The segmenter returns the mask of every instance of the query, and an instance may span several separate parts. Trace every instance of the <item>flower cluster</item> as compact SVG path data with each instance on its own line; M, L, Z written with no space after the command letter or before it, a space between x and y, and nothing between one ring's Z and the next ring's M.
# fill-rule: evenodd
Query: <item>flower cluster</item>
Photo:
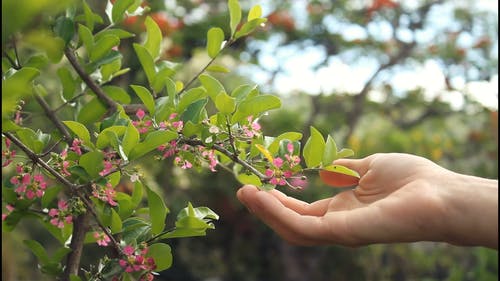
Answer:
M105 186L103 186L96 184L92 184L92 195L96 198L102 201L107 203L111 206L116 206L118 205L116 201L114 201L116 196L116 192L113 187L111 183L107 182Z
M7 210L7 213L2 213L2 221L4 221L12 211L14 211L15 208L13 208L15 207L9 204L8 204L5 206Z
M49 210L49 211L48 215L53 219L50 219L50 223L58 227L59 228L64 228L64 223L71 224L73 220L73 218L72 213L67 202L63 200L59 200L58 203L58 209L53 208Z
M153 280L154 277L151 272L156 269L155 260L151 257L146 257L148 250L147 245L142 245L137 249L130 245L128 245L123 248L123 252L127 258L119 260L119 265L128 273L145 271L140 280L148 281Z
M280 185L282 186L287 184L286 179L292 177L293 173L293 169L300 163L300 158L298 155L294 155L294 148L293 143L287 143L287 152L284 156L285 160L279 157L274 158L272 162L272 167L268 167L265 172L265 175L270 178L269 183L275 185Z
M30 200L36 198L34 197L40 198L42 197L47 186L45 179L42 174L36 174L32 176L28 167L26 167L21 163L16 166L17 175L13 176L10 181L15 187L15 191L18 195L19 199L23 199L26 198Z
M13 160L13 159L16 155L16 151L10 149L11 143L11 141L7 138L5 138L5 150L2 150L2 167L5 167L9 165Z
M108 235L107 235L103 232L99 232L95 231L93 234L93 236L96 240L96 243L100 246L108 246L109 242L111 242L111 240Z
M146 119L148 120L144 119L144 118L146 114L145 114L144 110L140 109L138 109L136 113L136 117L139 119L135 121L132 121L132 125L134 125L137 129L139 133L143 134L148 132L150 127L152 126L152 120Z
M249 116L247 119L249 123L249 125L245 125L241 126L244 136L249 137L247 138L252 138L255 136L259 136L261 133L261 127L259 123L255 120L253 120L253 116Z
M117 153L113 151L109 152L105 152L104 155L104 160L103 162L104 168L99 174L99 175L104 176L108 175L112 170L115 167L119 166L121 161L117 156Z
M82 141L80 139L76 138L75 138L72 143L72 144L69 149L73 151L78 155L82 155L82 149L81 151L82 145Z
M167 121L164 121L160 122L159 127L162 129L173 129L177 131L178 132L182 131L184 125L182 120L176 120L176 118L178 114L176 113L172 113Z

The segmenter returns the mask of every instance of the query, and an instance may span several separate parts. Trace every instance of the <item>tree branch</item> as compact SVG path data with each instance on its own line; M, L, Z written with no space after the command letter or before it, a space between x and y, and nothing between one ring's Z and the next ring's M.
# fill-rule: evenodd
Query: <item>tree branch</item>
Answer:
M97 97L108 105L110 111L116 111L117 107L117 103L113 100L101 89L99 85L94 82L79 63L77 58L75 55L73 50L66 48L64 52L68 60L80 77L85 83L97 96Z

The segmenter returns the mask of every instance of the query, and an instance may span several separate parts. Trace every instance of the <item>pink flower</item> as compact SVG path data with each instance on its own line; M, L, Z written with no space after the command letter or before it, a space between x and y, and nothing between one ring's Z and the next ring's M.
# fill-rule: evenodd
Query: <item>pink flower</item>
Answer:
M95 184L92 185L93 190L92 191L92 195L98 199L109 204L111 206L116 206L118 205L116 201L114 201L116 196L116 192L113 187L110 183L107 183L105 187Z
M72 143L72 147L71 145L70 150L74 151L76 154L81 155L82 155L81 147L82 143L82 141L76 138L75 138Z
M69 224L73 223L72 222L72 215L68 207L68 206L67 202L63 200L59 200L58 205L58 209L53 208L49 210L49 211L48 215L53 218L49 222L59 228L64 228L64 223Z
M8 204L5 206L7 210L7 213L2 214L2 221L4 221L12 211L14 211L15 208L12 205Z
M178 156L174 158L174 163L179 166L183 169L187 169L192 168L192 163L191 163L187 160L183 160Z
M151 273L149 272L153 270L157 267L156 266L153 258L144 256L147 254L147 248L143 249L140 253L136 253L136 249L129 245L128 245L123 248L123 253L126 257L126 259L119 259L119 264L127 273L146 271L142 274L146 275Z
M111 240L104 232L94 232L93 236L96 240L97 244L100 246L107 246Z
M202 152L202 156L209 160L209 167L212 172L216 172L215 167L217 166L218 162L216 157L215 152L214 150L206 150Z
M257 121L253 122L253 116L249 116L247 119L250 125L248 126L244 125L242 126L243 132L247 137L251 138L255 136L260 135L261 125L256 122Z
M2 153L2 159L6 159L5 160L2 164L2 167L5 167L12 163L13 159L16 155L16 151L14 150L10 150L11 141L7 138L5 138L5 142L6 150L3 150Z
M132 123L137 129L141 134L148 132L150 127L152 126L152 121L150 120L143 120L146 114L145 114L144 110L140 109L137 110L136 115L139 120L137 121L132 121Z

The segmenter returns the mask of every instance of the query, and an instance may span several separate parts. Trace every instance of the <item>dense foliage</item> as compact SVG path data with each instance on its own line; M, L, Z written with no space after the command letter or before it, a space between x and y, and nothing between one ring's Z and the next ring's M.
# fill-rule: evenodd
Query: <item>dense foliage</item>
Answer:
M160 271L159 280L200 280L213 277L228 280L372 280L411 278L437 280L494 280L498 274L497 257L486 249L464 249L428 244L376 246L355 250L332 247L308 249L287 245L257 223L234 200L235 187L247 182L266 188L278 188L308 201L332 195L311 172L329 165L335 158L353 155L353 150L336 148L342 144L352 147L358 157L381 151L399 151L423 155L455 171L497 178L497 109L476 102L467 95L466 83L492 79L497 71L495 27L489 14L441 1L418 3L418 7L391 1L380 1L358 6L345 1L270 1L261 7L242 1L108 1L2 1L2 55L3 217L4 266L23 258L33 271L36 263L43 274L63 279L86 280L120 278L124 280L149 279ZM280 92L276 82L286 70L282 52L313 48L324 56L313 68L327 67L334 57L353 64L361 57L375 60L372 74L357 92L332 90L315 96L297 92L289 98L273 95ZM447 89L430 100L425 89L397 90L388 77L432 60L440 63ZM412 40L398 34L418 34L433 27L432 12L451 5L454 9L454 28L435 32L432 39ZM366 28L368 37L349 39L337 26ZM444 97L451 92L465 103L460 109L452 108ZM377 26L390 25L389 38L377 36ZM17 279L43 278L30 270L19 274ZM15 251L16 246L31 250L37 260ZM256 85L252 80L263 73L267 80ZM371 97L375 91L383 94L382 102ZM472 38L467 46L460 37ZM269 66L270 56L278 61ZM190 202L211 207L194 207ZM305 7L299 14L295 5ZM268 42L279 42L269 49ZM205 238L187 238L207 234ZM218 230L205 233L216 225Z

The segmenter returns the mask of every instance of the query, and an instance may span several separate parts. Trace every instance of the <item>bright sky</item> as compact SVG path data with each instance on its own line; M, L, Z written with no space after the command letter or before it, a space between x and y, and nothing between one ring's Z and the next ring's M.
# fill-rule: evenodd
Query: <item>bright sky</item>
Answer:
M367 57L356 57L355 53L349 53L329 59L328 64L314 71L313 67L324 58L325 54L323 50L314 46L307 46L282 48L278 52L274 52L280 41L280 37L274 37L264 44L257 46L261 54L259 60L267 70L274 70L280 65L282 72L275 77L274 88L281 94L286 95L298 91L313 94L337 92L358 93L378 66L376 61ZM412 69L398 69L397 73L391 72L381 74L381 78L390 81L396 92L404 92L408 90L419 88L425 89L424 95L430 100L438 96L441 100L449 102L453 108L458 109L465 103L462 94L446 90L444 76L438 63L432 60L428 60L423 63L412 65ZM466 84L463 79L456 79L452 81L453 85L492 110L498 109L498 73L488 81L479 81ZM445 5L438 10L434 11L435 16L431 17L434 30L430 30L419 34L417 40L425 42L431 39L434 32L438 32L451 24L444 19L452 17L450 6ZM353 26L346 26L335 22L335 18L331 17L327 21L327 26L335 32L342 31L343 36L347 39L365 38L367 34L364 28ZM495 11L498 16L498 2L491 0L480 0L474 2L474 7L479 10ZM373 24L367 28L372 36L378 36L382 39L385 34L391 34L390 26L382 24L377 25ZM257 83L264 84L270 78L267 73L259 71L255 67L251 67L242 71L252 74ZM300 11L304 11L306 1L295 1L293 9L299 16L298 24L300 24ZM382 95L374 89L369 96L372 100L382 102ZM472 38L463 37L460 42L465 46L470 45ZM492 59L498 60L498 50L491 54ZM467 0L461 0L454 3L467 3ZM262 2L265 15L267 6ZM400 36L401 40L406 36L404 32Z

